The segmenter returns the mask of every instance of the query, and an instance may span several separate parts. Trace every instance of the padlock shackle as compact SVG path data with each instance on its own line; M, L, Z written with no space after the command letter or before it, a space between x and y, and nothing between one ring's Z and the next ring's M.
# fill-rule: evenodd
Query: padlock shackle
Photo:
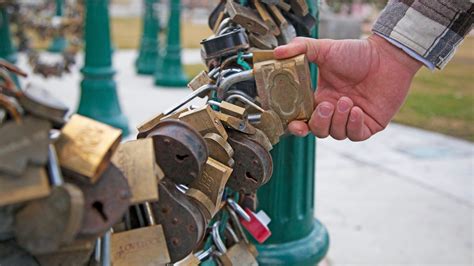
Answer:
M253 70L247 70L232 75L228 77L223 78L223 79L219 86L219 90L222 91L222 95L224 95L227 90L233 85L237 83L250 80L254 77Z
M202 86L187 96L183 101L169 109L164 112L164 114L165 116L171 114L179 109L187 103L194 99L194 98L199 97L203 94L213 90L216 90L217 88L218 87L212 84L207 84Z
M226 17L228 18L223 19L219 25L216 31L216 36L221 35L221 33L223 29L228 27L228 26L231 22L230 17Z
M235 202L232 198L228 198L227 201L228 205L241 217L248 222L250 222L251 218L239 204Z
M149 226L154 225L156 224L152 209L149 202L145 202L144 205L145 217Z
M52 186L60 186L64 184L64 182L61 171L59 167L59 162L54 144L49 144L48 147L48 167L50 175L50 181Z
M210 248L206 250L202 250L195 253L194 254L194 255L198 260L202 262L203 261L208 258L208 257L212 255L212 254L215 250L214 246L211 246Z
M261 112L265 112L265 110L250 100L246 97L238 93L234 93L225 99L225 101L230 102L231 102L231 100L237 99L251 106Z
M211 236L212 236L213 241L215 244L219 252L223 253L224 255L227 251L227 249L225 246L219 233L219 229L220 221L216 221L212 226Z
M229 206L226 207L226 208L230 215L230 218L233 223L235 227L238 231L241 237L246 244L250 243L239 220L238 216L234 210Z

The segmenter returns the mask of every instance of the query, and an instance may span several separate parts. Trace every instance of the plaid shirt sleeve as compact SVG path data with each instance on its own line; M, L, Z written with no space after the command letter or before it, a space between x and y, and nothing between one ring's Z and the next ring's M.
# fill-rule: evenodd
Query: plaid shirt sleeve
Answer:
M447 64L454 54L458 46L470 31L474 20L473 15L474 5L472 0L390 0L372 28L372 31L384 37L395 41L411 50L441 70Z

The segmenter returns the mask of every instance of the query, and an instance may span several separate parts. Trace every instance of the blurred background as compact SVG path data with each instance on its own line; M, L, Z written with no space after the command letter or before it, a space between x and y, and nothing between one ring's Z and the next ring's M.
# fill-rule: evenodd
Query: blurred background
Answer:
M386 130L363 143L353 143L328 139L318 141L316 165L316 215L328 229L331 239L330 250L324 265L474 265L474 107L474 39L472 31L460 47L454 58L443 71L432 72L425 68L419 71L413 83L406 103ZM141 29L142 0L110 0L112 40L114 48L114 64L118 72L116 79L124 111L129 118L131 128L168 106L170 101L176 101L188 94L188 90L165 90L154 87L151 80L135 74L133 63L136 57L140 39ZM319 30L321 38L363 38L370 34L371 26L387 1L339 0L321 1ZM199 58L200 41L212 34L207 25L207 17L218 1L194 0L182 0L181 33L184 69L189 78L205 68ZM75 69L70 75L46 80L37 76L31 76L30 80L49 89L74 110L77 103L80 77L79 70L83 60L80 55ZM161 28L166 28L167 18L167 1L162 0L158 7ZM49 44L35 39L32 46L41 49L46 48ZM19 66L28 69L25 58L20 56Z

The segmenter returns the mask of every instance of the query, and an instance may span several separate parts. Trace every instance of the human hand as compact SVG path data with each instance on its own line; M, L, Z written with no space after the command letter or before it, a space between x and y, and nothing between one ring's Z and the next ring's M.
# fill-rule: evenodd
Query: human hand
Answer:
M372 35L366 40L342 40L316 39L297 37L290 44L278 47L274 51L275 58L280 59L291 57L305 53L310 61L315 63L319 66L318 88L314 95L315 99L315 109L308 123L294 121L289 124L288 128L291 133L300 136L306 136L310 130L317 137L324 138L330 135L335 139L340 140L348 138L353 141L361 141L366 139L385 128L404 102L413 77L422 64L377 35Z

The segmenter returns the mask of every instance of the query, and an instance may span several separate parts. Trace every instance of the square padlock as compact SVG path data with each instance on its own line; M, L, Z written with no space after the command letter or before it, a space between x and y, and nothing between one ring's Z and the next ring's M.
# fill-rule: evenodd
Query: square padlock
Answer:
M277 113L282 122L285 129L288 123L294 120L307 121L309 120L313 111L314 102L310 71L308 61L305 55L300 55L292 58L281 60L269 60L258 62L254 64L254 70L257 90L262 106L266 110L272 110Z

